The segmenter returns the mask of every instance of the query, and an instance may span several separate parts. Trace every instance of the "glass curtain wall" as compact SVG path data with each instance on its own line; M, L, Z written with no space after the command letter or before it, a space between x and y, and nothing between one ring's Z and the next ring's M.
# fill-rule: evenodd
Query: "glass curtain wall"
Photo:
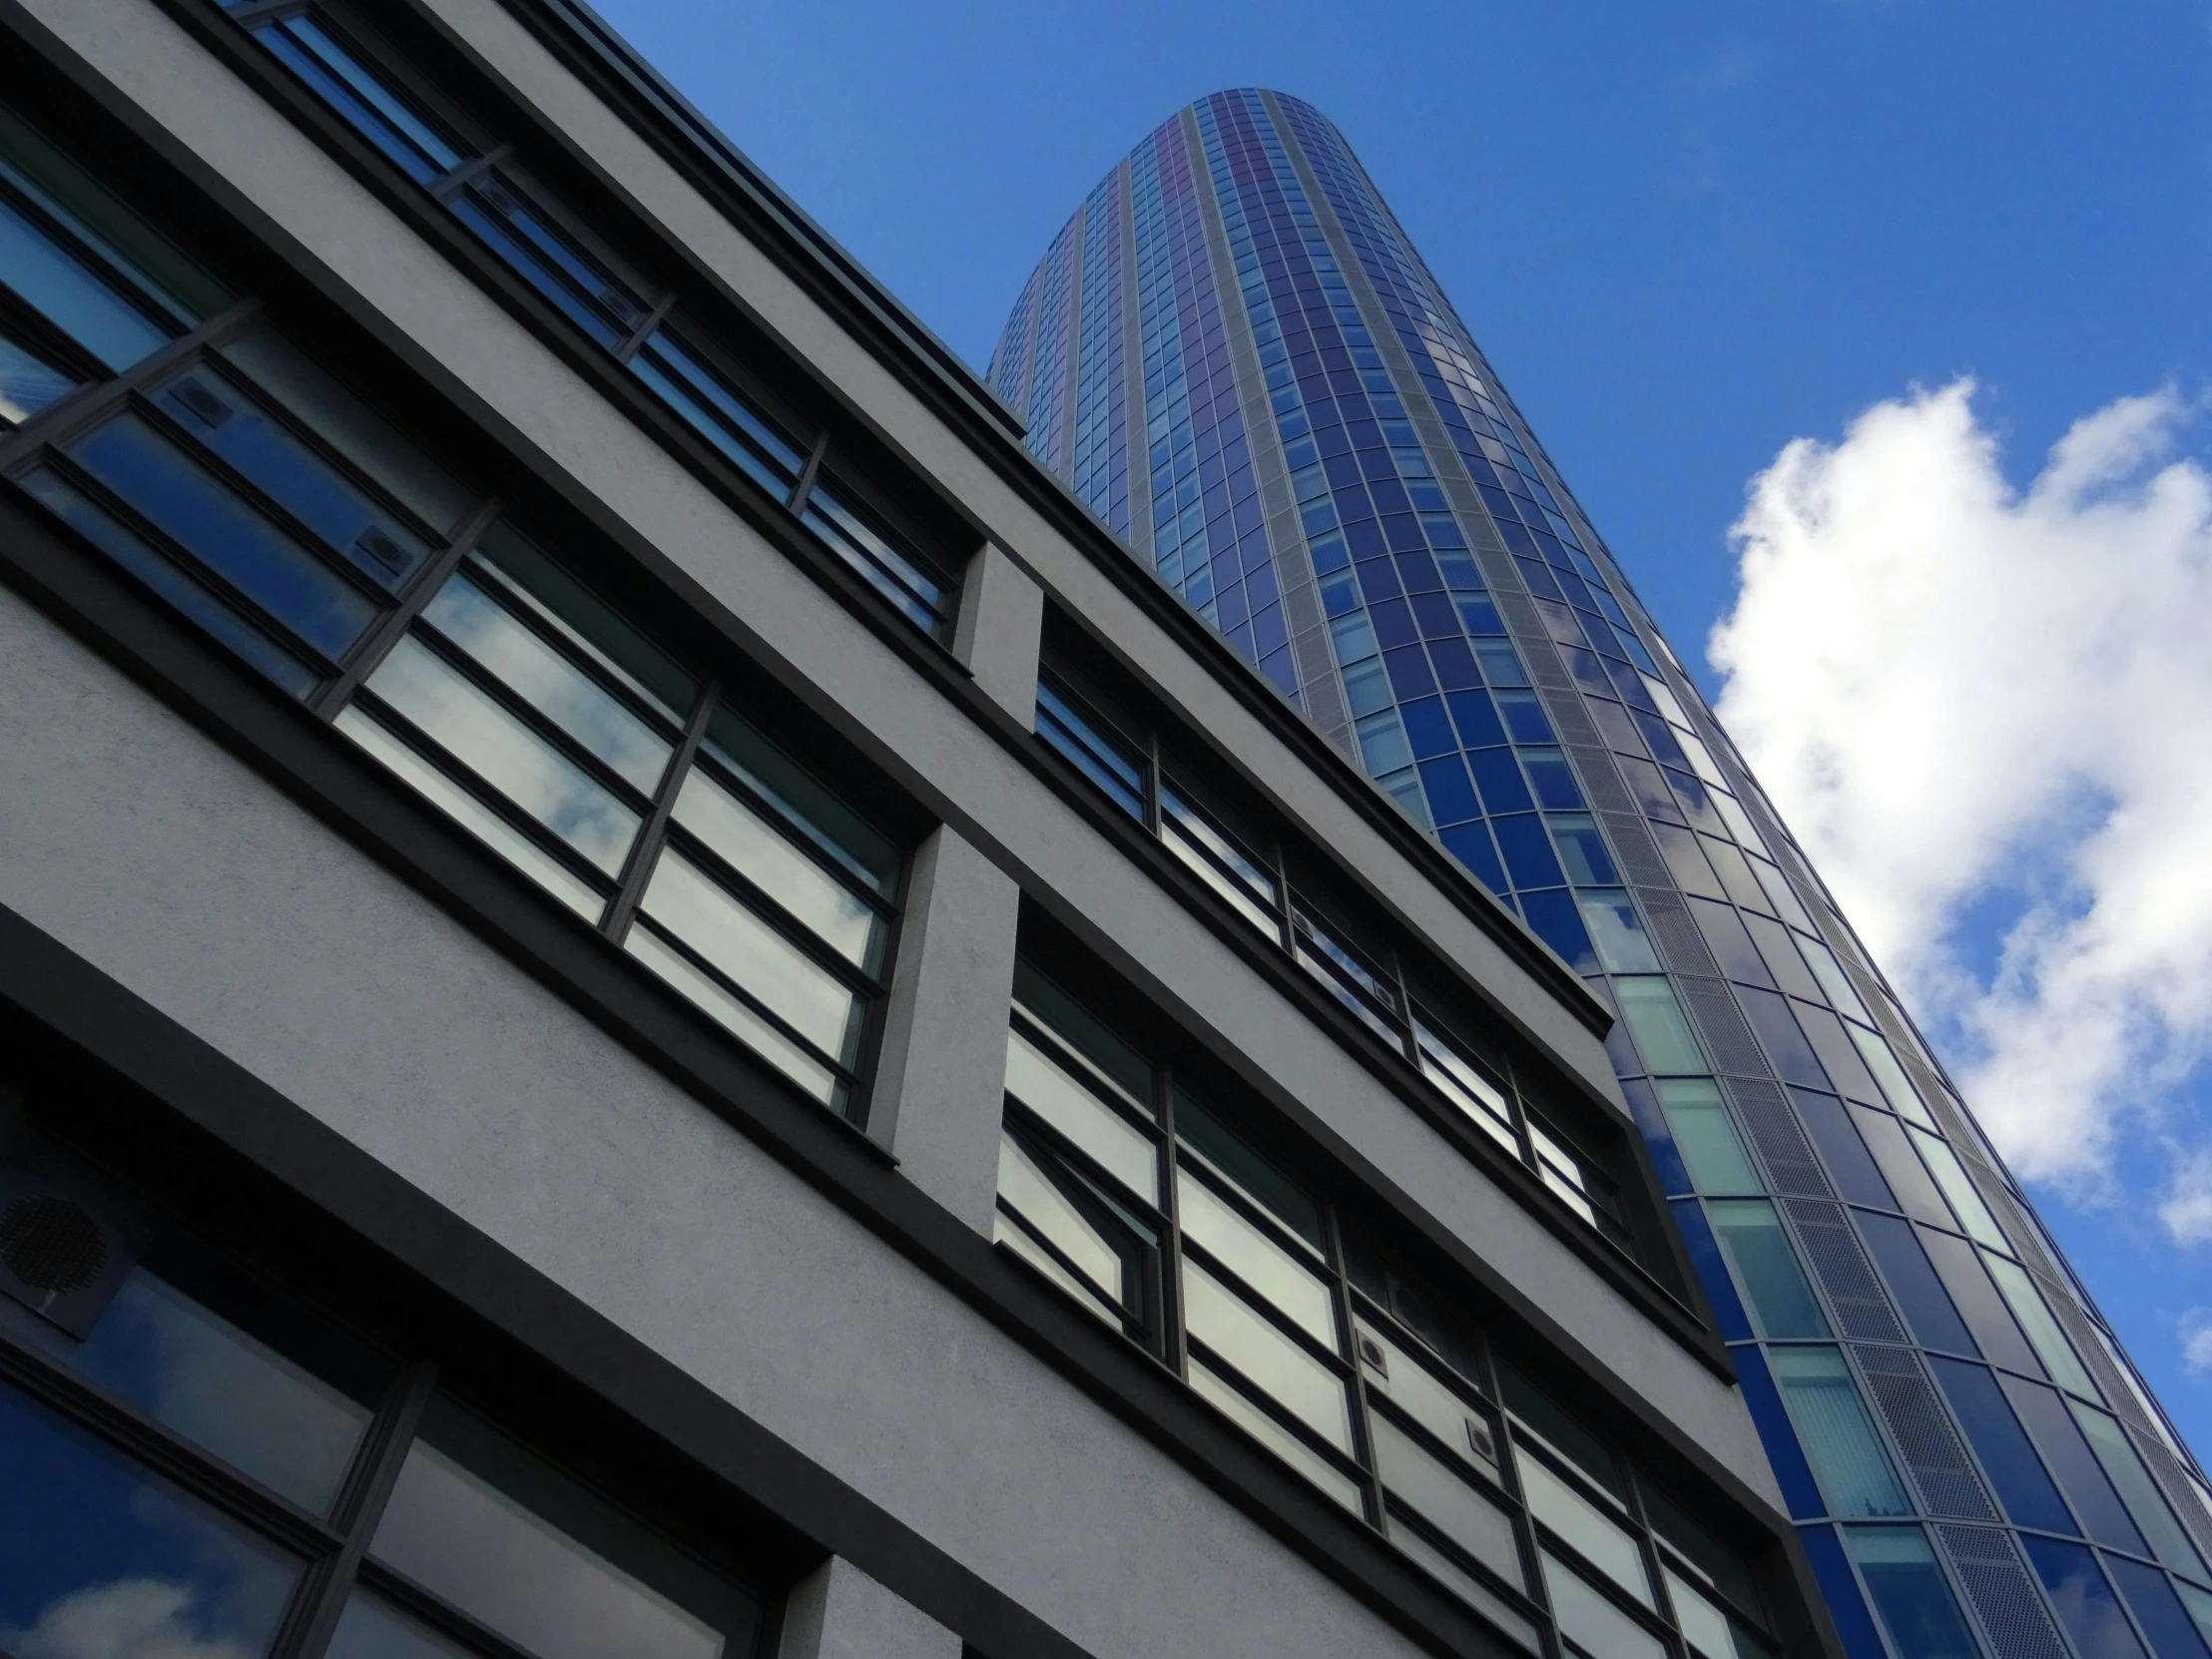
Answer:
M993 386L1021 412L1040 348L1102 364L1102 329L1130 362L1123 428L1148 446L1086 495L1148 565L1618 1012L1609 1050L1746 1379L1746 1394L1854 1659L1980 1652L2006 1659L2144 1652L2193 1659L2212 1653L2212 1491L1645 612L1619 568L1338 130L1299 99L1247 88L1206 97L1160 126L1108 175L1078 217L1127 227L1119 241L1073 236L1031 279L994 359ZM1047 310L1064 320L1047 348L1032 323ZM1119 263L1118 304L1094 266Z

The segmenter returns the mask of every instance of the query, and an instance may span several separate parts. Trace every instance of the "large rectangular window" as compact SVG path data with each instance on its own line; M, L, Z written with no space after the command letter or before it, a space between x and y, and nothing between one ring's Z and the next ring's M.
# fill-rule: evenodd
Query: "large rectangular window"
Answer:
M503 137L409 51L342 0L272 6L261 0L225 0L264 48L520 277L583 337L621 363L735 468L762 488L916 628L937 640L949 637L962 557L946 532L925 527L915 513L892 501L868 467L833 447L824 427L799 415L764 383L744 352L647 272L654 250L634 258L570 201L527 169L510 137Z
M1570 1653L1613 1659L1606 1632L1627 1633L1662 1654L1668 1618L1713 1659L1764 1654L1763 1618L1743 1562L1687 1521L1654 1536L1627 1485L1626 1463L1603 1440L1526 1388L1505 1395L1518 1440L1508 1441L1481 1335L1454 1314L1447 1276L1419 1283L1397 1265L1403 1251L1380 1244L1382 1217L1333 1198L1276 1149L1280 1137L1257 1132L1161 1044L1102 1014L1034 953L1020 960L1010 1023L996 1240L1089 1312L1142 1346L1231 1419L1533 1652L1540 1650L1547 1598ZM1536 1570L1520 1539L1532 1524L1544 1554ZM1594 1480L1573 1457L1606 1470Z
M0 471L134 578L347 738L817 1100L842 1113L858 1105L868 1019L882 992L903 860L900 846L768 732L756 696L715 678L606 600L590 571L615 565L589 537L523 529L490 495L298 344L256 303L234 301L37 133L0 108L0 329L77 377L44 403L29 380L12 381L16 429L0 436Z
M320 1651L346 1659L593 1659L613 1652L662 1659L750 1659L763 1631L763 1602L719 1564L586 1485L446 1384L433 1355L385 1348L271 1289L150 1212L54 1145L25 1133L0 1149L0 1630L24 1654L207 1653L279 1659ZM658 1500L642 1490L623 1494L633 1505Z
M1523 1163L1571 1213L1632 1257L1637 1253L1620 1186L1607 1161L1557 1110L1539 1105L1483 1019L1453 1005L1455 1000L1416 983L1388 929L1331 891L1321 862L1261 828L1261 814L1235 810L1221 789L1201 782L1211 771L1201 749L1134 715L1064 648L1048 643L1036 693L1036 732L1120 813L1149 830L1229 915L1298 964L1360 1028L1396 1054L1461 1120Z

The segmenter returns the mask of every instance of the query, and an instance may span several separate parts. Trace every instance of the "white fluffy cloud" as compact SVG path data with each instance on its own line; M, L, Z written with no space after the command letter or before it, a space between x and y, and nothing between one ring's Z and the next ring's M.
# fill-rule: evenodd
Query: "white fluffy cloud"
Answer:
M2180 1324L2184 1367L2193 1378L2203 1379L2212 1376L2212 1310L2196 1308L2184 1315Z
M7 1633L9 1645L25 1659L249 1659L246 1644L220 1637L207 1638L195 1633L192 1617L196 1596L190 1585L154 1578L131 1578L89 1587L65 1596L50 1604L28 1630Z
M1979 1116L2020 1176L2062 1182L2082 1198L2106 1193L2116 1153L2148 1150L2165 1163L2160 1215L2177 1242L2212 1238L2212 1155L2185 1089L2212 1048L2212 476L2175 447L2193 412L2171 389L2116 401L2075 423L2023 491L2006 483L1995 438L1976 418L1968 379L1867 409L1836 445L1796 439L1752 483L1733 535L1741 560L1738 601L1710 639L1710 658L1727 679L1718 712L1872 949L1938 1034Z

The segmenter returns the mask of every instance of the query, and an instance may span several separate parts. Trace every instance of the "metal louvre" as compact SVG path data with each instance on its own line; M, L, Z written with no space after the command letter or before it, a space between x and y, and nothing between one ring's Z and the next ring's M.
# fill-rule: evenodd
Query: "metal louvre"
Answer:
M2010 1534L1996 1529L1950 1524L1934 1528L1998 1659L2068 1659L2067 1651Z
M1637 895L1642 901L1651 932L1659 944L1661 956L1669 967L1677 973L1712 975L1718 971L1706 942L1692 920L1683 901L1670 890L1660 895L1639 886Z
M1725 1073L1764 1078L1773 1074L1725 981L1679 974L1676 983L1685 1004L1719 1069Z
M1729 1077L1723 1081L1767 1174L1770 1190L1784 1194L1803 1194L1829 1198L1832 1190L1779 1086L1771 1082Z
M1887 1297L1886 1291L1867 1259L1845 1209L1840 1204L1804 1198L1785 1199L1781 1207L1795 1227L1806 1256L1844 1335L1857 1340L1902 1344L1909 1340Z
M2167 1498L2198 1548L2212 1560L2212 1514L2208 1514L2195 1486L2179 1461L2154 1431L2144 1428L2131 1432L2131 1438L2166 1494Z
M1904 1349L1854 1347L1853 1351L1877 1407L1906 1462L1926 1513L1988 1521L2000 1519L1916 1354Z
M1673 875L1659 853L1647 828L1624 795L1622 805L1614 808L1599 804L1597 816L1615 852L1630 880L1640 886L1674 891L1676 885Z
M1609 830L1632 810L1633 801L1618 776L1609 752L1603 748L1569 739L1565 745L1584 784L1591 803Z

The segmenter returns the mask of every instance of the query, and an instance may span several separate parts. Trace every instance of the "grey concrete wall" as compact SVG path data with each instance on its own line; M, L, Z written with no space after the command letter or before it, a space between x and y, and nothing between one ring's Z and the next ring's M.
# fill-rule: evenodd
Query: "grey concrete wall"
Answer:
M1411 1655L1416 1649L918 1270L396 878L383 871L3 589L0 593L0 745L10 784L0 795L0 900L202 1037L1096 1654Z
M794 1589L787 1599L778 1659L959 1659L962 1645L958 1634L937 1623L841 1557L832 1557Z
M1014 967L1020 891L1009 878L948 828L940 828L913 858L867 1127L899 1157L904 1174L962 1220L986 1234L992 1229L1008 1010Z
M454 377L693 580L753 654L817 705L1006 879L1088 924L1108 958L1184 1026L1225 1053L1262 1088L1301 1104L1486 1260L1508 1265L1516 1284L1623 1380L1761 1490L1774 1489L1741 1401L1383 1089L1358 1062L785 558L272 110L258 103L148 0L29 0L30 8L187 148L206 159ZM1215 683L919 410L910 398L583 92L489 0L440 0L459 27L671 224L684 228L746 297L984 515L1018 564L1090 611L1233 749L1427 928L1436 945L1484 975L1573 1068L1613 1086L1598 1046ZM977 1167L963 1146L916 1143L915 1164L964 1215L960 1170ZM101 920L97 905L78 926L141 926L128 908ZM1009 638L1030 612L1008 586ZM27 865L18 886L47 878Z

